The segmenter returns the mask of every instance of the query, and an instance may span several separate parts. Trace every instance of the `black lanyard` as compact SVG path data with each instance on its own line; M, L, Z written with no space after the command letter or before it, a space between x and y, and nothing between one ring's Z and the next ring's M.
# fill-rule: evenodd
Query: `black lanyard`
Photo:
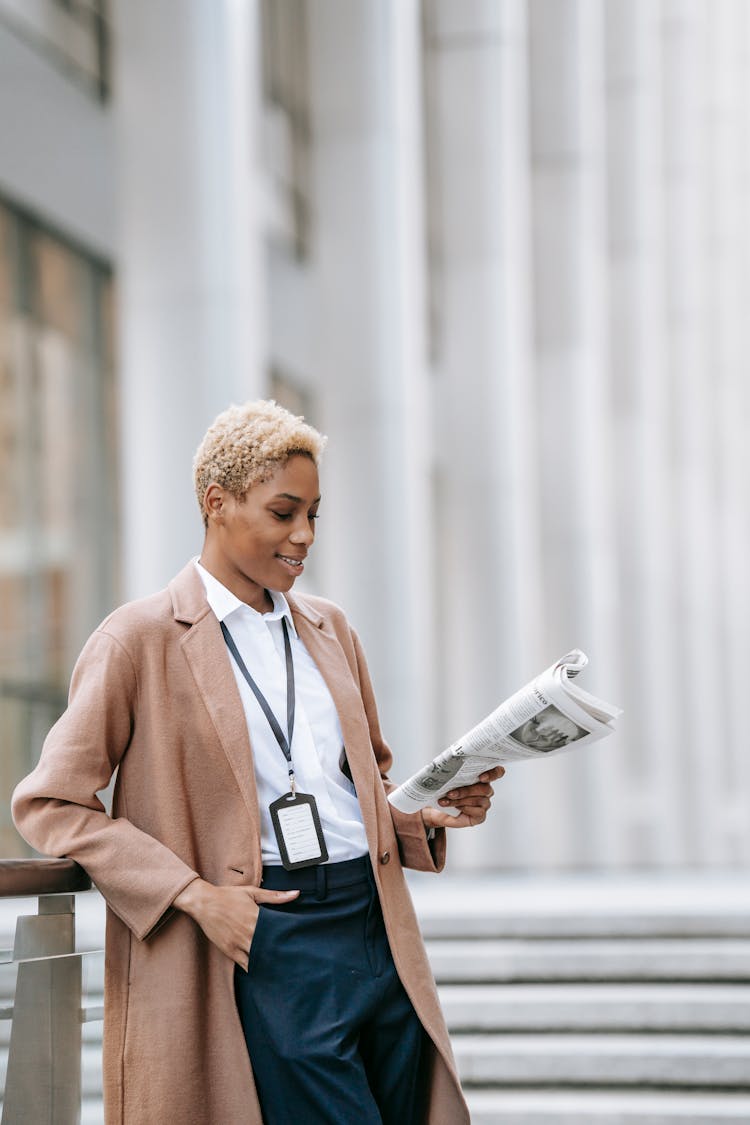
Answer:
M295 685L293 660L286 620L282 617L286 663L287 695L287 719L288 737L285 736L267 700L248 670L224 621L220 622L225 641L240 670L256 698L288 763L291 794L296 792L294 772L291 753L295 715Z

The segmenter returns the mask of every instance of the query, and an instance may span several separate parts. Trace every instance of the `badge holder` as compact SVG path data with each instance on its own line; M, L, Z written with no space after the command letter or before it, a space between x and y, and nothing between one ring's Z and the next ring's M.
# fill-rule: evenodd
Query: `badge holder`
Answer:
M283 867L289 871L321 864L327 862L328 856L315 799L313 795L297 792L289 792L270 804L269 809Z

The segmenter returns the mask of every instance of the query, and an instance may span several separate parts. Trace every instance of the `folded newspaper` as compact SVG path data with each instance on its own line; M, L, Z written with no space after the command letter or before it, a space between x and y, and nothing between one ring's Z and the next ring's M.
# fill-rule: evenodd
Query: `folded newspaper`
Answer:
M414 812L435 802L455 787L471 784L484 772L498 765L516 761L546 758L591 743L612 733L621 709L594 697L571 682L588 663L588 657L576 648L564 656L530 683L509 698L471 730L408 780L389 794L389 801L402 812Z

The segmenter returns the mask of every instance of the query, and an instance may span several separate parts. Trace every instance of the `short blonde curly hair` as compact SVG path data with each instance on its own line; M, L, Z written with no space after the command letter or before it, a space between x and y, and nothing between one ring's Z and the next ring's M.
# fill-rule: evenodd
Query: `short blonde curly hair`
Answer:
M205 526L208 522L204 506L205 493L211 483L215 483L241 498L251 486L267 479L293 456L299 454L308 456L318 465L327 439L316 430L272 400L254 400L241 405L233 405L217 416L200 443L193 461L194 487Z

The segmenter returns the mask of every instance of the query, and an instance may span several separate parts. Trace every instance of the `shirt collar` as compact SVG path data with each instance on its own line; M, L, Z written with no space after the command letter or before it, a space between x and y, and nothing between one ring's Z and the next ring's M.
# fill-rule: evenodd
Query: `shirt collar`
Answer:
M196 556L194 563L205 588L207 602L219 621L223 621L236 611L242 610L251 615L250 619L265 623L286 618L291 634L296 636L296 630L289 605L283 593L279 591L267 590L273 601L273 610L262 614L243 602L202 565Z

